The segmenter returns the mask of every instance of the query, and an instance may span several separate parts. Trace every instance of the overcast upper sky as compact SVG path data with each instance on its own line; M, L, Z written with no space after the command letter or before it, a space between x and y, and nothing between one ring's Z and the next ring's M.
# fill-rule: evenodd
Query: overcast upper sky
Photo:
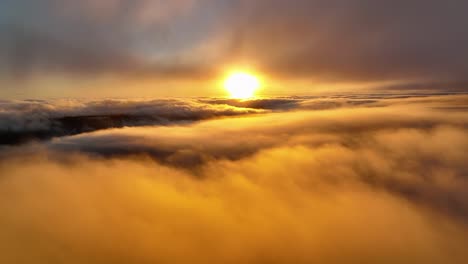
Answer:
M83 0L0 0L0 96L9 98L129 96L206 96L223 94L221 89L215 86L226 70L237 67L253 69L265 78L271 93L294 94L313 93L317 91L337 89L337 84L352 84L357 91L362 87L399 87L403 89L436 87L442 90L467 90L468 62L468 2L461 0L396 0L392 1L372 0L261 0L255 1L235 0Z

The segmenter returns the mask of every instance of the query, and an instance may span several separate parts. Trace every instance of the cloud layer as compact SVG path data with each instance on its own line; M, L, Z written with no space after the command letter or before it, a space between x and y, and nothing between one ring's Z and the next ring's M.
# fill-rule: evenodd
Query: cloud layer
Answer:
M431 95L427 93L423 94L410 94L392 95L370 94L332 96L265 98L261 99L243 100L214 98L184 99L161 99L157 100L145 99L126 100L122 99L86 100L73 99L61 100L6 100L0 101L0 145L12 145L37 140L45 140L55 137L78 134L111 128L131 127L157 125L167 125L194 122L221 117L298 110L317 110L363 106L374 107L397 103L397 98L410 100ZM454 103L463 103L464 96L459 99L454 99Z
M217 117L250 114L263 112L259 109L250 109L230 106L225 104L208 104L198 100L182 99L168 99L166 100L99 100L95 101L85 100L69 100L37 101L33 100L25 101L0 101L0 144L10 145L41 139L49 139L53 137L78 134L103 129L130 126L156 125L198 121Z
M465 249L468 245L468 171L466 165L468 149L468 134L467 97L463 95L383 98L377 95L367 96L365 105L349 103L338 108L317 109L313 107L317 98L288 99L285 108L276 107L272 112L167 126L125 127L59 138L46 142L0 149L0 247L2 251L0 262L13 263L289 263L464 263L468 256Z

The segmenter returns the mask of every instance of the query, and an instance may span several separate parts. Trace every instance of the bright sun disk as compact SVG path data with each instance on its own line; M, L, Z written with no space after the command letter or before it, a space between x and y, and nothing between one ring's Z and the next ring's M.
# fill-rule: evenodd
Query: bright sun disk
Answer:
M237 72L229 75L224 82L224 86L229 93L231 98L242 99L246 99L254 97L256 90L260 87L260 83L259 79L255 76L251 74L243 72Z

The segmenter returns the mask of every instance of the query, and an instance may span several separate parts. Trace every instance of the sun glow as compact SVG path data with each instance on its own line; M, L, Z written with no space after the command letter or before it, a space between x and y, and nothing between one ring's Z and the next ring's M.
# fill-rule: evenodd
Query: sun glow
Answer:
M254 97L257 89L260 88L260 83L259 79L255 76L251 74L244 72L234 72L229 75L224 82L224 87L229 93L231 98L240 99L246 99Z

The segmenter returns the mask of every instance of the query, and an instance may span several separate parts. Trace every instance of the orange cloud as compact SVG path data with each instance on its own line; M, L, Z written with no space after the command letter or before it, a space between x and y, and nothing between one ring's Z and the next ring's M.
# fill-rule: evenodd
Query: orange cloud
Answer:
M415 263L464 263L468 244L468 216L466 162L468 157L467 116L462 108L446 109L441 106L463 104L464 96L397 99L376 103L371 107L355 106L332 110L294 111L206 121L200 123L163 127L143 127L108 130L57 139L41 144L4 148L0 157L0 243L2 263L289 263Z

